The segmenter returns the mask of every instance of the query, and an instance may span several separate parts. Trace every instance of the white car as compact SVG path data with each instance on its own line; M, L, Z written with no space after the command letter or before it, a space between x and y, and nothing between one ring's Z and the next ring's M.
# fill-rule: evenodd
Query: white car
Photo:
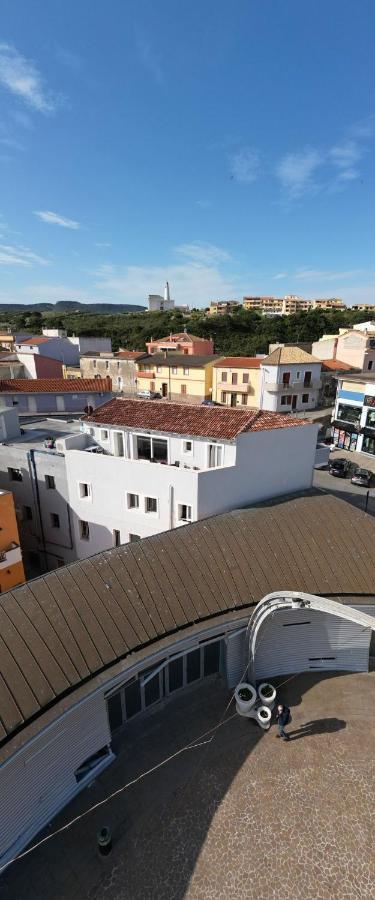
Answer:
M155 392L148 390L142 390L137 393L137 397L141 399L159 399L161 398L161 394L157 392Z

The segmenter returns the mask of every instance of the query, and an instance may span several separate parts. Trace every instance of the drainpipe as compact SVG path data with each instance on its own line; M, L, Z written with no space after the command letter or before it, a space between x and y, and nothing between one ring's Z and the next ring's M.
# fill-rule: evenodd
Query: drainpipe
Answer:
M169 530L173 529L174 525L174 512L173 508L174 502L174 489L172 485L169 485Z

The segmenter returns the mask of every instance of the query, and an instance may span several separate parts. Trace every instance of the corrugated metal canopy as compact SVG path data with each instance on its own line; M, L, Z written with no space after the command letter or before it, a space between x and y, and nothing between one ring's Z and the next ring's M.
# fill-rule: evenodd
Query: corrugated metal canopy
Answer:
M343 501L314 491L261 506L231 512L108 551L49 573L1 596L0 606L0 745L52 705L129 654L181 629L227 612L251 606L269 592L277 590L297 590L333 597L375 596L375 520Z

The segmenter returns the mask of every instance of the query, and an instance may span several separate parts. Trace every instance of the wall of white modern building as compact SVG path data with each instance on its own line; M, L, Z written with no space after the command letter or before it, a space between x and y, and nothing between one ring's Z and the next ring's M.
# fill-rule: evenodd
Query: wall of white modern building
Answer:
M271 365L266 361L261 364L260 406L264 409L276 412L302 411L314 409L317 405L321 383L320 377L321 371L321 363L313 361L312 356L307 363L289 363L277 365Z
M373 457L375 453L375 378L365 374L361 376L354 376L338 379L337 393L332 422L332 435L333 443L340 449L355 450Z

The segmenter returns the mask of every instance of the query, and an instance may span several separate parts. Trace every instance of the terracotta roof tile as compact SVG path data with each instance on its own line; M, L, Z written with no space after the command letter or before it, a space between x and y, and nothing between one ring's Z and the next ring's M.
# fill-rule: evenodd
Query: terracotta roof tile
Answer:
M240 357L226 357L214 364L214 367L225 367L248 368L259 368L263 360L261 358L251 357Z
M33 336L35 337L25 338L18 342L21 345L37 345L45 343L55 339L54 338L45 336Z
M120 350L114 354L116 359L134 360L139 358L145 355L145 351L136 351L124 350Z
M0 380L0 392L5 393L59 393L104 392L112 391L112 380L108 377L103 379L65 379L61 378L39 379L22 379Z
M115 398L104 404L87 417L87 421L100 424L122 426L126 428L138 428L162 432L233 440L238 435L244 432L275 429L311 424L305 420L297 419L287 415L263 411L255 408L243 410L234 408L200 406L164 401L121 398Z
M210 338L205 338L198 336L185 332L178 333L172 334L162 338L159 338L147 343L161 343L181 341L186 342L196 342L210 340Z
M356 372L357 370L356 368L344 362L340 361L336 359L325 359L321 360L323 372L324 370L343 371L349 371Z
M298 347L279 347L272 352L269 356L262 360L262 363L270 365L301 363L319 363L322 361Z

